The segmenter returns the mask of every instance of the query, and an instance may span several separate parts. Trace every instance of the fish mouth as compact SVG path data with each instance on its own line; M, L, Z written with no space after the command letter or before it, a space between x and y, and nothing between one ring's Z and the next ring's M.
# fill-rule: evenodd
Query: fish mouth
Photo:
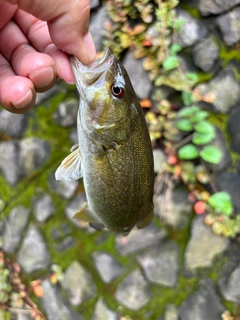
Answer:
M83 65L76 57L72 56L70 58L71 65L76 79L77 85L78 88L81 96L83 95L84 97L84 89L85 87L93 84L107 71L112 64L114 60L114 56L112 50L109 48L107 48L104 53L102 57L89 65Z

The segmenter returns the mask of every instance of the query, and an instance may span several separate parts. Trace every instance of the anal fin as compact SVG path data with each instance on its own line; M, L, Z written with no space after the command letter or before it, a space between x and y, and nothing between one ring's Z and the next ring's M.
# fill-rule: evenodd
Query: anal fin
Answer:
M87 203L84 203L84 205L82 209L78 212L75 214L73 218L78 220L82 220L86 222L99 224L100 222L96 217L94 213L90 210Z

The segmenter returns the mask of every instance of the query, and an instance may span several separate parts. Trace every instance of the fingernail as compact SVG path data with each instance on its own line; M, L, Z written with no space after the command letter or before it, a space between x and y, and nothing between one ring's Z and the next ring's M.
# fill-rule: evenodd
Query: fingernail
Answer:
M20 99L14 102L12 102L12 105L17 109L22 109L26 107L32 102L33 98L33 93L31 89L29 89L24 96Z
M51 83L52 83L55 77L55 74L52 66L50 66L43 69L42 69L30 74L29 75L30 80L34 83L35 87L39 89L42 88L46 87Z
M86 49L90 62L93 62L95 59L96 55L96 51L94 43L91 35L89 31L84 37L85 38L83 38Z

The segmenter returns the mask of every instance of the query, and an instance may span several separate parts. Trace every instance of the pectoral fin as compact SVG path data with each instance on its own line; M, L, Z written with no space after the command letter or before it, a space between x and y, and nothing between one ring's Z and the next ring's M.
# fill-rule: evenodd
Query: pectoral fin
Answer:
M60 165L57 170L55 174L56 181L57 180L62 180L69 181L76 180L82 177L81 159L81 155L77 144L71 148L71 152L70 155L65 158Z
M75 214L73 218L78 220L82 220L86 222L92 223L96 223L99 224L99 219L98 221L95 215L89 208L87 203L84 203L84 205L82 209L78 212Z

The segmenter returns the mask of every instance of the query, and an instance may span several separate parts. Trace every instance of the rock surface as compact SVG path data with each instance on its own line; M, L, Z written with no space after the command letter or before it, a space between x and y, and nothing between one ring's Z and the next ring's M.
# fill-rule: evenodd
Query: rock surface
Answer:
M216 43L212 38L209 37L202 40L195 45L193 49L193 56L194 64L205 72L210 72L214 66L218 58L219 51L219 47Z
M45 268L49 267L51 261L49 253L46 246L43 238L41 234L35 225L30 225L28 228L18 253L17 259L20 264L26 273L31 273L37 270L45 269Z
M230 111L233 106L239 101L240 95L240 87L233 70L231 69L224 69L212 80L207 83L197 85L196 90L195 88L196 93L203 97L209 96L213 107L213 111L222 113L224 114Z
M238 284L240 275L240 263L228 276L221 279L220 278L219 284L221 292L223 296L226 300L234 302L238 304L240 303L240 288Z
M41 222L45 222L54 212L55 208L51 198L48 194L44 194L43 196L37 199L35 199L34 204L34 211L36 220L41 223Z
M187 298L182 304L179 309L180 320L217 320L221 319L221 316L225 308L221 305L220 300L213 288L209 285L203 286L194 293Z
M69 306L65 303L57 287L54 287L47 279L42 282L42 286L44 291L44 294L41 300L42 300L42 304L45 311L47 315L47 319L50 320L84 320L84 318L79 314L71 310L70 310Z
M118 286L115 295L117 300L122 304L131 310L138 310L144 306L150 301L151 295L150 289L147 283L143 277L139 270L135 270L126 277ZM128 297L127 299L125 298Z
M41 139L33 137L34 138L26 138L21 140L19 144L19 171L21 176L24 177L28 176L34 172L43 165L45 161L49 158L50 154L50 148L49 143Z
M240 40L240 31L238 25L239 27L240 20L239 16L240 12L240 7L237 7L231 11L219 17L217 20L218 25L222 33L224 41L225 41L226 45L230 46L235 44L236 43Z
M69 301L72 305L76 306L80 304L87 299L88 299L93 296L96 292L96 288L94 284L93 285L93 280L91 276L87 270L77 261L73 261L70 266L69 266L65 272L63 282L62 280L62 285L65 290L66 293Z
M135 59L132 52L130 50L126 55L123 61L123 63L124 67L128 70L128 74L130 78L132 84L139 99L145 99L149 96L152 89L152 85L149 79L147 72L143 69L142 65L142 61L138 60Z
M201 268L208 267L212 266L214 258L225 251L229 244L229 240L223 237L214 235L211 229L205 225L203 221L203 217L195 217L192 223L191 230L191 237L188 243L185 253L185 268L193 272L197 270L195 269Z
M18 206L14 208L13 208L10 213L8 217L9 218L4 221L3 242L3 249L5 252L12 253L16 250L20 243L22 237L22 233L25 228L27 225L30 211L29 209L22 206Z
M205 26L204 26L202 22L192 17L188 12L184 10L178 9L177 12L177 19L186 21L184 22L181 28L181 32L178 35L178 43L183 47L188 47L193 45L203 38L207 35L207 30Z
M93 252L92 256L94 261L94 263L102 279L105 283L109 283L113 281L116 278L121 275L124 270L120 263L119 263L110 255L104 252Z
M117 314L109 309L108 308L104 301L102 297L100 297L97 301L97 302L95 306L94 313L91 319L92 320L107 320L105 319L112 320L118 320Z
M152 248L150 247L147 252L143 254L138 256L138 260L141 266L146 277L150 282L169 287L176 287L178 280L178 268L179 250L177 245L173 242L169 242L164 245L156 245Z
M12 141L9 141L5 142L1 142L0 145L0 171L4 176L7 182L12 186L14 186L18 180L19 176L18 161L18 147L16 142Z
M204 16L214 14L220 14L225 12L230 9L236 5L240 4L240 1L238 0L219 1L213 0L200 0L199 3L199 9L202 15Z

